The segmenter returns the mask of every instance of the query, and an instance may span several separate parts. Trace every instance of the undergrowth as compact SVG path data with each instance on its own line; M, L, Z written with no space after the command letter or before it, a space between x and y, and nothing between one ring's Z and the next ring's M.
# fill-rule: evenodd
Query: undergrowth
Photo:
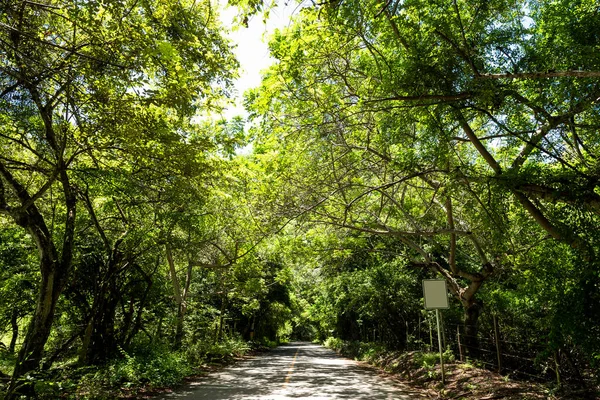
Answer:
M34 385L35 392L38 399L93 399L97 400L135 397L141 390L148 391L158 388L173 387L181 384L186 377L198 373L205 364L221 364L226 363L250 351L249 345L240 338L229 338L215 344L199 342L186 344L176 351L166 344L140 341L126 350L120 348L116 356L102 365L82 367L78 366L75 359L46 371L38 372L27 377ZM2 365L2 369L7 370L9 365ZM4 389L0 383L0 393Z
M439 353L415 351L399 351L387 350L380 344L343 341L337 338L329 337L322 343L327 347L345 356L369 363L409 382L414 387L432 390L442 399L452 399L461 398L465 400L473 400L483 398L491 398L508 400L525 399L535 400L550 399L598 399L598 389L580 387L576 385L565 386L559 390L550 382L519 381L482 368L477 368L477 363L458 363L450 349L443 353L444 363L446 367L446 382L445 387L441 382L440 370L439 366L440 360Z
M389 363L392 359L396 360L404 354L409 354L403 352L387 350L384 345L379 343L352 341L344 341L338 338L330 337L323 342L324 346L342 354L360 361L364 361L370 364L384 368L391 372L399 368L399 364ZM411 363L413 368L432 368L440 362L439 353L431 352L411 352ZM444 363L454 362L455 358L453 353L449 348L443 353Z

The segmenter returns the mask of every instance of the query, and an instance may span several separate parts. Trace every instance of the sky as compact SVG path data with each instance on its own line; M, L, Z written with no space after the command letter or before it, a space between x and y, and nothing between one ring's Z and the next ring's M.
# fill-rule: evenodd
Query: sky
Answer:
M236 46L235 53L241 67L240 76L235 83L237 94L235 101L236 105L227 109L222 116L227 119L236 116L246 116L242 103L244 93L247 89L259 86L261 81L261 71L267 68L274 60L270 58L267 44L268 36L278 29L286 27L290 22L291 17L300 11L296 0L273 0L278 2L277 6L270 11L268 20L264 24L262 15L255 15L249 20L248 28L242 27L228 35ZM234 7L226 7L221 13L221 21L227 26L231 26L238 9Z

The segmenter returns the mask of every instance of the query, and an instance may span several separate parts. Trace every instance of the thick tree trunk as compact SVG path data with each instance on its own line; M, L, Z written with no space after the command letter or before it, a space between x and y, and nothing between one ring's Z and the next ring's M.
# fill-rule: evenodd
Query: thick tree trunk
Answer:
M12 399L19 398L21 394L31 394L33 388L23 384L20 378L27 373L38 368L42 358L44 347L50 334L55 312L56 304L59 296L64 286L65 276L62 265L52 262L49 257L43 255L42 262L42 280L38 297L36 309L29 325L23 345L19 352L9 389L5 399ZM57 270L64 273L59 274Z
M481 304L477 301L473 301L465 308L464 313L465 337L465 345L468 355L474 358L478 357L480 353L479 349L478 332L478 321L481 311Z
M40 257L40 264L41 280L37 300L37 305L28 328L23 345L19 352L8 391L5 400L19 398L22 393L29 394L33 389L29 381L24 384L20 378L29 372L39 368L43 354L44 348L50 334L58 299L66 284L72 263L74 230L76 214L76 200L72 193L69 183L69 179L64 170L59 174L65 195L66 216L62 247L62 251L60 257L44 219L24 187L18 183L6 169L1 169L1 173L10 183L14 191L18 193L21 202L28 206L24 209L12 211L12 215L17 224L27 229L36 242Z

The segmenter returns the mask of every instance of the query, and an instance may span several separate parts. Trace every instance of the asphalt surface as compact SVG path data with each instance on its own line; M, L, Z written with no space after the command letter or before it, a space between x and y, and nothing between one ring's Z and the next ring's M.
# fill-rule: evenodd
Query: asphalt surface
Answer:
M159 396L155 399L209 399L213 400L226 399L236 400L325 399L356 399L385 400L398 399L404 400L425 398L388 377L382 376L372 369L361 366L357 362L340 357L334 352L321 346L309 343L296 342L282 346L203 377L176 392Z

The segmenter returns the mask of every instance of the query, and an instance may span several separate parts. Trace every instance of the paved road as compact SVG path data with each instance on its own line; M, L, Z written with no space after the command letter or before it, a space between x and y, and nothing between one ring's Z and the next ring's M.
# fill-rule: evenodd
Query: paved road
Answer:
M392 379L380 376L375 371L362 367L354 361L342 358L332 351L321 346L308 343L296 342L272 350L251 359L240 362L219 372L213 373L190 384L178 392L160 396L155 399L206 399L217 400L221 399L242 400L323 399L354 399L385 400L398 399L404 400L423 399L423 397L396 383Z

